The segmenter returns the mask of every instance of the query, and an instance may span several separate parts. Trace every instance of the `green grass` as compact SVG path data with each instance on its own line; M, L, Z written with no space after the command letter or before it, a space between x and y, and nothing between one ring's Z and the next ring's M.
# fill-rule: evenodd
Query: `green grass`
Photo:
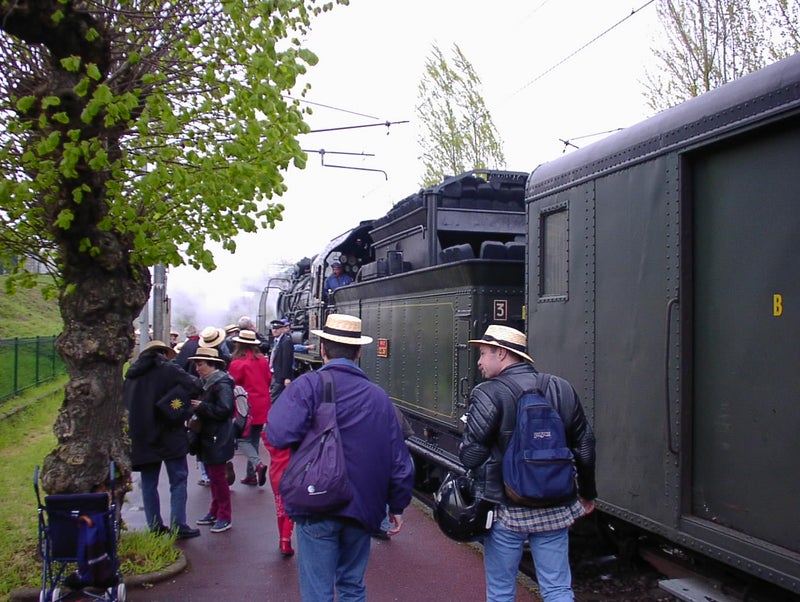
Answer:
M24 338L40 336L51 336L59 334L63 328L57 300L44 300L40 288L19 290L12 295L5 293L5 282L8 276L0 276L0 339L19 337ZM40 276L40 284L44 284L50 281L46 276Z
M11 589L25 587L40 587L41 561L37 552L38 521L36 500L32 482L34 467L42 464L44 457L57 445L52 426L61 403L66 377L60 377L48 383L30 390L13 399L10 405L24 409L0 420L0 455L3 459L3 469L0 473L0 490L3 495L3 510L0 514L0 575L0 601L8 600ZM147 573L164 568L178 559L179 551L174 545L174 538L160 537L144 532L123 532L118 550L123 574L128 575Z

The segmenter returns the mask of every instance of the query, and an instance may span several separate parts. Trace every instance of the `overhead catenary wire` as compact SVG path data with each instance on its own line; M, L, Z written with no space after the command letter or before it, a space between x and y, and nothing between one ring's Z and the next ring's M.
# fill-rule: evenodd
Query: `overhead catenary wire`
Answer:
M566 62L602 38L639 12L655 2L657 0L649 0L638 8L632 9L630 13L594 37L529 81L509 96L509 98L515 96Z
M340 155L355 156L374 157L374 154L361 152L362 153L342 151L327 151L324 149L300 149L307 154L315 153L319 154L321 159L321 166L326 167L364 171L382 173L388 182L388 175L386 171L378 169L325 163L325 154Z
M329 128L311 130L306 133L318 133L356 129L385 126L387 129L387 135L391 125L405 124L410 122L407 119L402 121L386 121L382 123L367 124Z
M603 38L628 20L655 2L657 0L648 0L637 8L632 8L631 12L576 49L530 80L508 96L506 100L515 96L549 74L596 42ZM320 133L379 126L387 126L387 136L389 125L409 123L407 120L395 122L386 121L381 123L337 127L312 130L307 133ZM317 106L360 116L370 119L379 119L376 117L358 112L304 99L298 99L287 95L283 97ZM572 141L587 137L599 135L599 133L565 139L558 138L565 146L564 150L569 146L577 147ZM489 114L488 108L480 115L475 117L466 127L470 127L483 116ZM534 8L531 14L536 12L550 1L544 0ZM348 166L324 165L324 151L320 154L323 159L323 166L349 168ZM369 171L377 171L383 173L388 178L383 170L373 170L365 168L352 168ZM340 153L345 154L359 155L361 153ZM609 133L623 128L618 128L604 133ZM329 151L329 155L334 153Z
M566 152L566 149L570 146L576 149L581 148L572 141L599 136L612 133L623 130L625 128L614 128L614 129L577 136L566 139L559 138L559 141L564 144L564 148L562 153Z
M326 104L316 102L305 99L296 98L288 94L284 94L283 97L287 99L307 104L345 113L376 120L381 118L350 110Z

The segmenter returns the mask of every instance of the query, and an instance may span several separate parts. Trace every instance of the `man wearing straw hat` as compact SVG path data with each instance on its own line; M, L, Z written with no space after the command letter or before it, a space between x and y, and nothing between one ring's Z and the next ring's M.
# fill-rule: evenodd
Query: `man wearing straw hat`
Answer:
M542 595L545 602L573 601L568 552L568 528L577 518L594 510L595 488L595 439L575 389L565 379L539 373L533 366L534 360L527 354L527 341L524 333L504 325L490 325L481 339L468 341L479 348L478 368L485 380L472 389L466 425L459 451L461 463L473 472L477 497L496 503L495 521L484 542L484 555L487 601L494 602L515 600L517 570L525 541L529 542ZM561 417L569 447L574 456L578 477L578 496L566 503L548 507L527 507L513 504L505 494L502 470L503 457L516 425L517 396L512 386L522 391L540 388Z
M155 340L149 343L127 371L123 387L123 399L127 409L133 471L141 472L142 497L147 525L150 530L159 534L175 530L179 539L197 537L201 532L188 526L186 520L187 487L188 467L187 463L188 443L184 424L191 414L190 398L201 391L201 380L187 373L172 361L176 354L172 348L161 341ZM165 465L170 485L170 528L165 526L161 517L158 484L162 461Z
M348 475L354 494L353 499L340 510L322 515L303 515L287 505L286 511L295 520L298 549L298 571L302 599L306 602L333 601L335 589L340 600L366 600L364 577L370 553L370 534L378 531L388 506L393 528L387 533L391 536L399 532L402 525L402 512L411 500L414 475L413 466L392 403L384 390L370 381L356 363L360 356L361 346L372 342L372 338L361 334L361 319L343 314L329 314L323 329L310 331L320 337L320 349L324 364L320 370L330 371L335 389L336 414ZM321 377L313 371L294 379L270 410L267 425L267 438L273 446L281 448L295 447L305 438L322 397Z

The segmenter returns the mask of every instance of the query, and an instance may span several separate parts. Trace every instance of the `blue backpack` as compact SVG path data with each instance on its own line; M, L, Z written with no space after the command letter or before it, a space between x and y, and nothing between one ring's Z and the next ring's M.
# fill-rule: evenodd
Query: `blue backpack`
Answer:
M560 505L574 499L576 494L576 471L573 455L568 445L563 422L559 414L545 395L551 376L541 373L538 387L524 392L518 384L509 379L498 379L509 387L517 398L517 417L515 429L503 457L502 470L506 494L514 504L533 507L544 507Z

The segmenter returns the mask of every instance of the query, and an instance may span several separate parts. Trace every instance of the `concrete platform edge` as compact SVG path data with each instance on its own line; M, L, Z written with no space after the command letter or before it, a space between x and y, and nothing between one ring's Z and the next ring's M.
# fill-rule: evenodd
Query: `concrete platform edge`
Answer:
M138 575L123 576L123 582L127 588L142 588L168 579L178 575L186 569L188 565L188 561L184 552L180 549L177 561L161 570L150 573ZM38 602L40 592L40 588L19 588L10 591L10 602Z

